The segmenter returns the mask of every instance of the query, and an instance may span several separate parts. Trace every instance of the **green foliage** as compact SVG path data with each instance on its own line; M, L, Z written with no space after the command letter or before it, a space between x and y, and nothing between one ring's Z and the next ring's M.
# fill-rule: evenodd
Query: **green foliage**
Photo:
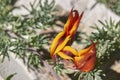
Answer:
M8 22L10 22L12 20L12 14L10 12L14 9L14 6L13 6L14 4L17 0L0 0L0 27L5 27L5 25L8 25ZM4 26L3 26L4 25Z
M15 53L17 58L18 55L20 58L23 58L27 55L25 54L28 47L28 45L26 45L26 41L21 39L17 39L16 41L12 41L11 44L11 46L15 46L11 49L11 52Z
M88 72L84 72L76 71L76 74L75 72L74 76L78 76L78 80L101 80L103 79L99 76L102 74L102 70L98 70L94 69L93 71ZM103 76L104 76L104 75L103 74Z
M117 13L119 16L120 14L120 0L119 0L114 4L116 5L111 7L113 11Z
M110 20L108 23L106 20L104 24L102 21L98 21L100 22L102 27L101 27L97 25L91 27L96 31L94 32L92 32L92 33L87 40L89 42L91 40L97 42L97 57L96 55L97 59L96 66L94 70L89 73L83 73L85 72L80 73L80 76L78 77L82 78L84 74L84 77L86 77L82 80L94 80L94 79L98 80L102 80L101 76L102 76L106 75L102 73L104 72L101 70L100 71L101 67L105 67L102 65L104 64L106 59L110 59L110 55L112 55L116 53L120 52L120 21L116 22L118 23L113 22L110 18Z
M28 15L24 15L28 17L24 20L27 21L23 24L26 24L26 22L30 25L28 26L33 26L33 28L37 28L44 29L51 25L52 23L53 25L54 20L54 16L50 14L52 13L51 12L53 11L54 2L55 4L54 0L51 1L51 3L48 3L48 0L45 0L43 5L41 1L41 0L36 4L34 3L36 3L35 0L33 4L30 3L30 6L32 10L29 10L26 6L22 6L28 11L29 11L30 14ZM30 15L30 20L29 18Z
M8 52L10 44L10 40L5 32L1 29L0 32L0 37L1 35L0 42L0 55L2 58L2 60L3 62L6 56L9 58L9 54L8 53L10 52Z
M113 11L117 14L120 15L120 0L96 0L99 2L103 3Z
M82 42L85 42L85 44L87 43L88 45L91 40L94 42L97 42L97 53L96 57L97 57L96 65L94 70L89 72L81 72L78 70L79 71L75 71L74 78L78 77L76 78L79 80L103 80L103 78L105 75L104 70L103 72L104 65L102 64L106 64L106 58L107 60L111 58L111 55L113 55L119 52L120 52L120 21L116 22L112 21L112 19L109 20L111 21L104 21L106 22L99 21L100 23L100 25L95 25L91 27L94 29L94 33L93 31L90 36L87 35L83 32L85 34L80 33L82 34L78 35L79 37L84 36L84 39L86 35L86 39L86 40ZM84 43L79 43L82 44Z
M107 21L104 23L100 21L99 22L101 23L102 27L95 25L97 26L91 27L94 28L96 31L97 29L97 32L93 32L91 36L89 37L94 40L98 43L97 50L97 56L98 60L105 58L108 58L110 54L111 54L116 51L120 50L120 32L119 34L120 30L120 21L116 23L111 20L108 22Z
M59 75L61 75L61 73L62 73L64 69L64 65L61 63L57 62L54 67L55 72Z
M46 35L39 35L37 36L32 36L29 42L30 44L30 46L34 46L35 48L39 48L39 49L43 47L44 44L48 44L48 40L49 40Z
M27 62L29 68L30 67L42 68L41 67L41 60L39 56L39 55L31 53L28 57L28 64ZM31 65L32 65L33 66L31 66Z
M28 66L39 67L41 63L42 53L42 49L43 49L46 47L42 45L48 45L48 39L49 41L48 35L40 34L41 31L43 31L43 32L48 28L52 27L54 24L54 20L55 18L53 14L52 14L55 1L53 0L51 2L47 0L41 0L38 2L35 0L34 1L33 3L30 3L30 8L24 5L17 7L18 8L21 7L22 7L28 11L30 13L25 15L20 14L15 16L15 15L12 14L12 11L17 8L15 7L14 5L17 0L0 0L0 38L0 55L4 61L5 56L9 58L9 53L14 53L14 54L25 62L27 62ZM27 59L29 60L26 60Z
M11 80L16 74L17 73L14 73L10 75L4 80Z

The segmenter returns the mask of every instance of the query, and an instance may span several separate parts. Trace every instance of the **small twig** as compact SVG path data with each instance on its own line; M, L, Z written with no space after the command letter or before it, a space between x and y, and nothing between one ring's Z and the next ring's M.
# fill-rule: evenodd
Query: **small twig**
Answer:
M11 30L5 29L7 30L4 30L6 34L10 37L15 38L19 38L17 37L24 39L22 36L15 32L12 32Z
M49 65L47 61L43 61L43 63L44 65L53 76L55 79L56 80L61 80L59 76L55 73L52 67L52 66Z

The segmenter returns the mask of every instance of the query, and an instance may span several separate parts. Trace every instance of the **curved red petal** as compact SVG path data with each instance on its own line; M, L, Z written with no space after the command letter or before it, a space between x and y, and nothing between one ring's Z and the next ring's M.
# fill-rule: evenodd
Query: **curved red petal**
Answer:
M96 56L93 56L89 58L86 62L83 67L79 68L79 70L84 72L88 72L94 69L96 60Z

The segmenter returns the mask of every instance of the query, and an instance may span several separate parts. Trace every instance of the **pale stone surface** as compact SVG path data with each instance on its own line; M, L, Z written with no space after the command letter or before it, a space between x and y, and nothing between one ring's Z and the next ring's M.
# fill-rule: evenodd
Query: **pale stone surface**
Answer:
M20 14L25 15L29 13L27 10L22 7L19 7L19 6L23 5L27 7L27 8L31 10L29 3L33 3L35 1L33 0L18 0L16 4L14 5L18 7L20 8L14 10L13 13L15 15L16 15ZM73 0L63 0L65 1L61 0L55 0L55 5L58 5L65 9L65 10L70 11L73 6L73 4L76 2ZM36 4L37 3L39 0L36 0ZM42 0L40 1L44 2L44 0ZM50 2L53 0L48 0Z
M2 76L0 76L0 80L3 80Z
M54 0L56 1L56 5L60 5L62 7L66 10L70 11L76 1L74 0L63 0L65 1L61 0Z
M115 61L115 62L111 67L111 69L117 72L118 73L120 73L120 59L119 61Z
M15 60L15 57L12 53L10 56L10 61L6 58L3 63L1 63L0 64L0 75L4 78L5 78L12 74L16 73L16 75L13 75L15 76L11 79L14 80L33 80L33 78L30 74L30 72L29 74L26 66L25 66L21 60L16 58ZM1 61L0 59L0 63Z
M107 8L106 7L104 4L96 3L96 0L79 0L75 5L77 6L75 7L78 11L79 9L80 14L83 10L84 12L84 17L83 15L81 26L83 30L84 28L84 31L88 33L89 35L91 31L94 31L89 27L95 25L96 24L100 25L98 21L98 20L105 21L105 20L109 21L111 17L112 19L112 20L116 22L120 20L120 17L118 16L109 9Z
M90 27L93 26L96 24L100 26L98 27L102 27L98 20L100 20L104 22L105 20L109 22L110 18L114 21L116 22L120 20L120 17L110 10L111 9L106 8L106 6L105 5L100 3L96 3L96 0L79 0L73 5L75 5L75 9L76 9L80 12L78 13L82 13L84 10L84 14L82 18L81 22L79 26L78 31L83 31L87 33L89 36L91 32L96 32ZM80 49L84 47L85 46L80 46L80 45L74 44L73 47L76 47L76 45L78 46L77 49Z
M115 22L116 22L120 21L120 16L117 15L109 9L103 4L99 3L96 3L96 0L79 0L78 3L77 1L75 5L77 6L75 7L78 11L79 9L80 14L83 10L84 11L84 15L82 19L81 24L78 31L82 31L81 30L85 32L86 32L89 36L91 32L93 32L95 31L91 28L89 27L94 25L96 24L100 27L104 27L97 21L99 20L105 22L103 21L108 21L109 23L110 19L110 18ZM118 73L120 73L120 61L116 61L112 66L108 66L112 68L111 69ZM77 49L81 49L81 46L80 46L76 44L75 43L75 47L78 46ZM82 47L83 49L83 46Z

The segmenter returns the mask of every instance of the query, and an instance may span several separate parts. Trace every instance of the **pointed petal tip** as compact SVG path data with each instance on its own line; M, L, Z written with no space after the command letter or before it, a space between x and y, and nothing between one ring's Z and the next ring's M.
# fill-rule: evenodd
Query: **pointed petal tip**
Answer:
M79 18L81 19L83 17L84 11L80 14Z

